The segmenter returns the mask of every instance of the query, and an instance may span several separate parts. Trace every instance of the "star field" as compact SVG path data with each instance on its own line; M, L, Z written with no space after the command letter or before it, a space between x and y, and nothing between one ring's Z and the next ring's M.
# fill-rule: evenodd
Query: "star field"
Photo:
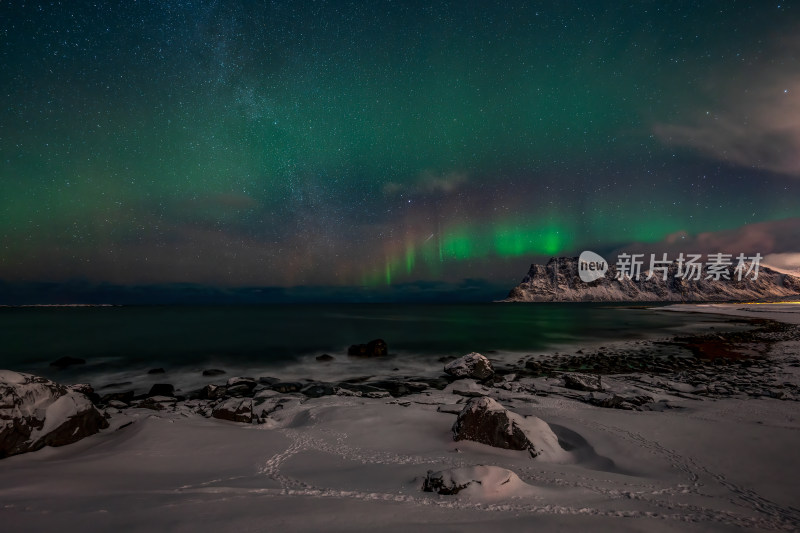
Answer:
M3 3L0 7L0 279L10 281L88 280L99 283L197 283L223 286L384 285L410 281L474 278L516 281L533 260L590 249L611 250L632 243L659 243L800 217L800 83L800 11L791 3L633 2L292 2L144 1L111 3L78 1ZM775 241L745 252L798 252L788 243Z

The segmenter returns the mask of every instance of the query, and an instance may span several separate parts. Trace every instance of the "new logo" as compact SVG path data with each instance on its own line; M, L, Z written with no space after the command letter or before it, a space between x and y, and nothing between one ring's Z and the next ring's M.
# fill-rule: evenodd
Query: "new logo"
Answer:
M608 270L608 263L599 255L590 251L583 251L580 255L578 261L578 273L581 280L587 283L603 278Z

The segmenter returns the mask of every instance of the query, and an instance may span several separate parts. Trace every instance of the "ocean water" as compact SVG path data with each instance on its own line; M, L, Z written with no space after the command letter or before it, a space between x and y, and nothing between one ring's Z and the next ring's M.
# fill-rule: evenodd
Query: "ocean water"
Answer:
M65 383L88 382L100 389L146 388L153 382L170 382L182 387L192 387L223 378L202 378L201 371L207 368L223 368L228 375L269 375L286 378L336 379L344 376L399 373L409 376L441 367L438 358L475 351L515 358L525 354L544 353L567 346L599 344L618 340L650 338L703 329L726 320L718 317L603 304L489 304L448 305L374 304L227 306L158 306L55 308L0 308L0 367L43 375ZM349 358L345 354L349 344L362 343L381 337L389 344L390 356L382 360ZM49 366L49 362L64 356L80 357L88 363L62 370ZM315 356L326 352L337 358L331 364L316 363ZM151 368L165 368L166 374L154 376L146 373Z

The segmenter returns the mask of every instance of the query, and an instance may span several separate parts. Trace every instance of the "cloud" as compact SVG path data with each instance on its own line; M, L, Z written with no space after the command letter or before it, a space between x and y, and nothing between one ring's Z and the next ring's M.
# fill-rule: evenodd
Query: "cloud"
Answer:
M412 194L424 194L441 193L448 194L454 192L467 182L469 177L466 173L453 171L446 173L438 173L431 171L423 171L413 183L406 184L402 183L392 182L387 183L383 189L384 193L389 195L401 193Z
M677 232L669 235L658 243L632 243L617 249L614 253L626 252L666 254L672 259L681 253L727 253L735 255L743 253L749 256L759 253L764 257L771 254L778 254L788 256L800 255L800 217L780 220L748 224L734 229L712 232L707 232L691 235L686 232Z
M703 108L698 107L684 123L658 123L653 127L654 135L667 145L688 147L708 156L735 165L756 168L800 178L800 78L790 66L797 64L794 52L800 51L800 39L782 44L781 52L776 52L774 61L765 66L743 67L733 72L714 74L708 81L708 94L698 96L710 98L713 103Z
M784 271L793 273L796 275L800 275L800 252L796 253L781 253L769 254L764 258L763 263L777 269Z

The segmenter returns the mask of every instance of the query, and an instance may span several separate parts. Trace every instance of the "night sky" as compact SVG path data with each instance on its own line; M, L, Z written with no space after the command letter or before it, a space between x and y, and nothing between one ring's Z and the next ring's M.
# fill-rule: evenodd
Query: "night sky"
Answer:
M83 282L121 285L187 283L215 286L326 286L376 288L420 282L479 280L513 287L533 262L590 249L602 252L647 246L664 251L800 253L800 6L792 2L495 2L484 0L432 4L406 1L332 2L117 1L0 2L0 279L9 282Z

